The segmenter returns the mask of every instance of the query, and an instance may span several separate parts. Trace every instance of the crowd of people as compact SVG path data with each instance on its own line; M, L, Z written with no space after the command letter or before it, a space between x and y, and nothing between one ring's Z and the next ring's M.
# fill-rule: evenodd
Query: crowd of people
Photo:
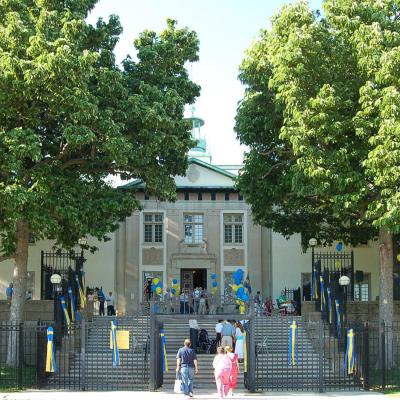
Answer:
M233 392L237 385L239 370L239 357L235 350L230 346L218 346L216 350L216 354L213 360L213 365L215 380L219 397L222 399L229 396L233 396ZM185 339L183 347L179 349L176 357L177 361L176 368L177 380L179 387L174 390L182 393L189 398L193 397L194 376L199 372L199 366L195 350L191 347L192 343L190 339Z
M95 310L98 309L98 313L101 317L105 315L105 306L107 303L107 316L116 316L114 296L111 290L107 295L103 292L102 288L96 288L94 289L87 289L87 299L89 304L93 304L93 307Z
M232 394L237 385L237 379L239 371L239 364L244 363L245 353L245 330L246 320L238 321L219 320L215 327L215 339L208 342L206 348L203 347L202 332L206 330L201 329L196 319L189 320L190 338L186 339L183 347L178 350L176 371L177 375L180 379L181 385L180 391L189 397L193 397L193 385L194 377L199 368L197 358L197 352L202 350L211 353L216 353L213 363L214 372L217 389L220 398L224 398Z

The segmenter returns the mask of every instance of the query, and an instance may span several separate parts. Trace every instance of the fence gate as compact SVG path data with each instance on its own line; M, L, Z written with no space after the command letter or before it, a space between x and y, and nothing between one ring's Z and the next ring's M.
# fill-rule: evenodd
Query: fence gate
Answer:
M281 317L255 318L256 360L255 389L259 391L319 391L343 389L349 390L360 389L363 383L363 368L361 355L363 348L363 331L357 331L356 346L357 364L353 374L348 374L345 368L345 347L346 328L341 329L343 340L338 340L330 331L329 326L320 321L316 322L303 322L300 317ZM296 320L296 339L294 349L294 363L293 365L289 343L290 327Z

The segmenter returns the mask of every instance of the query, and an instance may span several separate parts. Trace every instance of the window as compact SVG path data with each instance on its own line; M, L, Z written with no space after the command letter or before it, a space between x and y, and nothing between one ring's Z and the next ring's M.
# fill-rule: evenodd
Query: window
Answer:
M163 243L163 213L145 213L144 216L144 242L149 243Z
M198 195L198 200L201 201L202 199L202 192L199 192Z
M184 200L187 200L185 201L189 200L189 192L185 192L184 195Z
M224 214L224 243L234 243L239 244L243 243L243 214Z
M238 199L239 201L243 201L243 196L240 194L238 194Z
M191 244L195 244L202 243L203 239L203 214L184 214L184 227L185 243Z
M144 200L149 200L149 197L146 193L144 196Z
M370 277L370 273L365 273L364 271L363 276L363 280L357 283L355 283L354 288L354 300L357 301L369 301L369 297Z
M211 200L214 201L216 200L216 193L215 192L211 192Z
M151 285L154 279L158 278L159 282L163 282L163 272L161 271L143 271L143 291L142 295L144 301L149 301L152 297L153 293L151 291Z
M229 192L225 192L225 201L229 201L230 200L230 196Z

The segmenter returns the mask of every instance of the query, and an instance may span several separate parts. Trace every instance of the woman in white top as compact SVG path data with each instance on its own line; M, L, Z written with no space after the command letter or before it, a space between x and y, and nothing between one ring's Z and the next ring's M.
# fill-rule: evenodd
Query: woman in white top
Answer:
M245 331L243 326L240 322L236 322L236 330L235 334L236 338L235 350L235 354L237 354L240 362L244 359L244 338L245 340L244 333Z

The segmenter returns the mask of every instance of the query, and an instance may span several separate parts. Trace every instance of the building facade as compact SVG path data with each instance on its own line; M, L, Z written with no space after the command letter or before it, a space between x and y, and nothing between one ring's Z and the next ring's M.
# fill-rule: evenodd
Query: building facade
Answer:
M296 288L308 283L311 276L311 251L303 253L299 234L288 239L254 223L250 207L242 198L235 187L235 180L240 166L213 166L201 129L205 121L192 116L193 136L197 141L197 146L191 150L186 176L176 176L177 200L173 203L159 201L153 197L147 197L144 185L139 181L130 182L121 187L135 190L143 208L119 224L119 229L110 235L111 240L102 244L88 237L89 244L98 246L99 250L93 254L85 253L86 284L90 287L99 287L115 293L118 312L123 313L137 309L143 300L143 285L148 278L158 278L163 284L164 290L171 286L171 280L176 278L182 288L191 290L195 287L210 289L212 273L217 275L217 289L221 295L230 290L231 274L240 267L249 277L253 291L260 290L264 296L277 297L283 288ZM371 242L355 249L346 248L342 251L354 250L355 270L363 271L363 280L357 283L356 295L361 300L375 300L379 290L379 255L377 243ZM40 241L31 244L29 251L28 286L35 300L41 298L41 251L51 250L53 243L46 241ZM0 263L0 299L5 298L5 289L12 280L13 265L11 261Z

